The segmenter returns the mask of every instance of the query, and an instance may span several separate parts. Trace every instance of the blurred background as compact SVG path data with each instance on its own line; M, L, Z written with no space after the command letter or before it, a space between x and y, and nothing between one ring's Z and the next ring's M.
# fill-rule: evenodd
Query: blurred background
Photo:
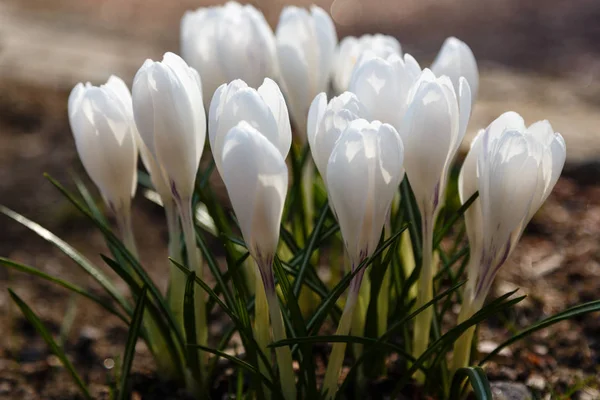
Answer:
M600 206L598 184L600 153L600 0L316 0L317 4L330 12L336 23L339 37L379 32L397 36L405 52L412 53L422 66L428 66L447 36L456 36L470 45L478 61L481 75L480 93L469 128L469 136L507 110L520 112L528 123L547 118L565 137L568 151L566 172L545 209L547 226L542 223L529 230L539 236L527 236L499 284L518 285L531 295L543 298L540 312L529 315L532 319L583 299L573 291L586 280L585 293L597 299L600 274L599 254ZM113 73L131 84L134 74L146 58L159 59L165 51L179 52L179 23L185 10L220 3L198 0L0 0L0 202L52 229L96 262L105 248L101 238L86 221L74 215L74 211L42 176L45 171L64 183L71 180L71 174L85 176L76 154L67 119L67 97L72 87L81 80L101 84ZM53 274L85 284L87 278L53 248L6 217L0 215L0 254L38 267ZM4 310L10 310L6 287L14 287L45 318L58 324L70 305L65 292L40 281L0 268L0 332L7 327ZM157 280L166 286L165 239L161 210L144 199L136 199L134 221L143 260ZM123 326L110 334L98 328L99 310L77 313L78 329L73 339L77 345L83 335L99 341L94 354L103 358L116 344L105 338L124 336ZM19 344L3 338L0 343L0 398L8 376L28 376L21 365L9 362L24 359ZM274 28L281 10L290 1L261 0L253 2L264 14ZM569 268L576 262L579 268L563 275L555 271ZM44 344L31 342L29 347L44 352ZM593 367L597 356L585 353ZM528 373L510 378L528 381ZM294 5L310 5L306 0L295 0ZM590 335L600 337L598 325ZM593 345L587 340L581 353Z

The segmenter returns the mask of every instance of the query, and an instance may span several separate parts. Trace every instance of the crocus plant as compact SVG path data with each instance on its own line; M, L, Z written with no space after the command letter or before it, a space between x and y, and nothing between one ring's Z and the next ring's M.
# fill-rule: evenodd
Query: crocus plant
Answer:
M357 391L364 390L365 363L381 355L373 371L384 373L385 351L401 346L390 338L403 336L405 349L397 352L409 372L403 381L431 379L426 374L463 372L470 363L473 336L495 276L513 252L525 228L557 183L566 159L565 141L546 120L526 126L519 114L507 111L475 136L458 177L459 199L465 206L457 211L445 203L451 168L464 138L479 89L479 70L472 50L458 38L447 38L430 68L422 68L414 57L403 53L397 39L379 34L344 38L340 43L331 17L321 8L284 7L274 34L261 12L252 6L231 2L186 13L181 22L181 56L167 52L161 61L146 60L134 77L131 94L125 82L112 75L104 85L76 84L68 99L68 115L79 158L117 224L121 241L112 233L94 202L71 201L99 225L115 258L105 260L129 286L132 300L120 294L104 274L49 231L0 205L0 211L57 244L105 288L116 306L81 288L1 257L0 264L35 274L92 299L132 327L125 373L119 392L123 399L136 336L147 341L162 377L179 380L199 399L214 388L217 360L225 358L252 376L250 385L240 372L236 393L255 393L258 398L335 398L348 342L354 344L356 366L347 373ZM138 183L138 152L164 207L169 235L170 278L166 300L140 266L131 223L131 201ZM463 211L470 250L457 325L450 343L435 309L447 288L447 306L460 285L452 261L439 271L437 256L445 250L436 222L443 207L458 222ZM329 320L337 336L328 359L322 385L316 375L312 348L327 329ZM212 165L199 173L207 133L215 169L222 179L235 217L228 213L210 188ZM321 178L316 180L310 159L299 176L296 158L289 160L293 125L303 147L306 143ZM208 245L195 219L197 202L207 209L215 241ZM233 322L209 340L208 317L216 315L212 308L221 308ZM350 267L345 278L322 279L323 273L345 263L335 250L343 248ZM302 289L323 300L314 310L303 310L298 300ZM238 268L245 262L257 275L255 292L249 289ZM225 348L236 331L246 351L234 356ZM212 252L217 243L225 248L226 269ZM446 351L440 344L453 343L452 367L446 367ZM297 214L307 216L302 234L298 232ZM453 385L460 392L464 374L457 373ZM401 252L393 246L406 226ZM215 280L205 279L204 259ZM449 385L443 384L438 393L448 398ZM510 300L501 299L494 307L510 307ZM406 248L414 265L406 269ZM314 219L313 204L323 209Z
M459 317L459 323L465 321L481 308L496 274L513 251L527 224L549 195L560 175L566 159L566 148L564 140L560 134L555 132L548 121L539 121L527 127L520 115L514 112L507 112L496 119L485 130L481 130L473 141L459 176L459 192L462 203L467 201L476 191L480 196L465 214L467 232L471 249L471 255L468 267L468 281L464 291L464 297ZM455 345L454 358L454 369L468 366L474 328L470 328Z

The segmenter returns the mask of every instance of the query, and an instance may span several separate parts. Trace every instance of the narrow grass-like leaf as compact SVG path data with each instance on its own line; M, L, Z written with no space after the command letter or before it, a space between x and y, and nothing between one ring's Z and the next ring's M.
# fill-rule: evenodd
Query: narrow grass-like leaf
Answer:
M449 219L439 231L435 234L433 242L433 247L434 249L438 247L444 237L452 227L457 220L462 217L467 210L475 201L479 197L479 193L477 190Z
M196 275L192 270L187 277L184 295L183 311L184 319L184 324L186 339L188 345L193 345L197 344L196 335L195 303L194 299L195 295L194 290ZM199 360L197 352L189 351L186 354L186 359L194 377L200 377L200 371Z
M307 329L310 334L315 334L318 332L326 318L337 301L337 300L349 285L353 277L360 271L368 266L387 248L398 240L401 234L406 228L406 226L393 235L380 246L375 251L372 256L365 260L352 272L344 277L321 303L315 313L308 322Z
M229 308L209 286L197 276L195 276L195 281L203 290L207 292L208 296L213 299L232 320L236 326L242 338L252 343L255 347L259 348L251 333L251 328L248 328L242 320L235 314L233 310ZM261 352L258 352L263 361L266 363L267 369L270 375L273 376L273 372L270 366L269 360L265 354ZM184 273L188 276L191 272L186 267L174 260L170 259L171 262Z
M262 383L269 387L272 390L273 394L279 394L278 398L281 398L281 396L279 388L273 384L273 382L266 376L261 373L256 367L249 363L237 357L228 354L222 351L197 344L195 345L189 345L188 348L195 348L215 355L221 358L227 359L237 366L242 368L260 379Z
M386 332L377 339L375 343L380 343L384 342L399 330L406 326L406 324L424 310L429 307L435 304L442 298L449 297L462 286L466 282L461 282L443 292L436 295L433 299L411 313L405 316L391 325ZM348 384L354 379L359 367L369 354L378 350L376 346L366 348L364 353L356 360L347 375L339 390L340 393L343 393ZM404 347L402 354L404 358L414 363L416 360ZM419 367L426 372L423 366ZM390 349L381 349L385 351Z
M73 365L64 352L55 341L52 336L43 323L27 304L15 293L10 289L8 289L11 298L20 309L26 319L32 324L34 328L42 337L50 349L52 353L56 355L72 377L86 399L92 399L87 387L75 370Z
M319 238L324 225L329 208L329 204L325 204L321 209L319 214L319 218L309 238L308 244L305 249L302 261L300 265L298 274L294 282L293 292L294 296L299 297L300 293L303 284L306 271L310 266L310 259L314 250L316 249L317 242Z
M11 210L4 206L0 205L0 212L11 218L24 226L55 246L70 258L101 285L106 292L129 314L133 311L125 298L113 284L109 278L99 269L85 257L66 242L42 226Z
M94 217L94 215L85 207L68 191L57 181L47 174L43 174L69 201L93 222L103 233L108 244L114 246L114 249L120 253L133 269L139 278L146 287L156 302L156 305L161 314L165 317L164 319L175 336L180 345L183 346L184 342L182 334L176 324L175 319L168 307L164 298L157 287L148 275L144 268L140 265L138 260L133 256L123 244L105 224Z
M0 265L20 271L43 279L56 284L68 290L85 297L91 300L126 323L129 323L129 318L123 314L104 299L81 287L47 274L33 267L18 263L12 260L0 257Z
M222 293L226 303L231 307L234 303L234 297L226 283L223 280L222 274L218 264L212 253L208 247L205 240L203 236L200 232L196 231L196 240L199 247L208 266L216 281L216 287L220 289L220 293Z
M298 300L278 258L279 257L275 257L274 264L274 268L275 274L278 280L290 314L290 318L294 331L297 336L308 336L305 322L298 304ZM318 395L316 380L315 367L313 356L313 350L311 345L300 346L300 362L302 367L300 369L303 374L307 390L306 397L311 398ZM281 312L285 314L285 309Z
M477 400L492 400L493 398L490 385L486 375L482 368L478 366L473 367L467 367L458 369L454 375L450 392L450 400L460 400L461 398L463 383L466 378L473 389L474 394Z
M404 209L404 214L407 218L409 232L414 253L415 263L418 269L421 264L422 252L422 246L420 234L420 216L418 208L407 177L405 177L401 183L400 187L401 195L401 205Z
M491 315L493 315L509 308L515 304L523 300L525 296L518 297L513 299L508 298L517 291L516 290L506 294L491 302L467 320L451 329L437 340L430 344L426 350L408 370L402 378L398 382L394 391L390 397L394 398L397 396L413 374L435 353L443 353L468 329L487 319Z
M569 319L578 316L593 312L600 311L600 300L589 302L575 306L535 323L521 331L499 345L478 364L482 365L493 357L506 347L541 329L545 328L561 321Z
M130 325L124 353L121 373L121 377L117 400L124 400L128 392L127 387L131 369L135 353L135 349L138 337L139 337L147 298L147 288L143 287L138 298L137 302Z

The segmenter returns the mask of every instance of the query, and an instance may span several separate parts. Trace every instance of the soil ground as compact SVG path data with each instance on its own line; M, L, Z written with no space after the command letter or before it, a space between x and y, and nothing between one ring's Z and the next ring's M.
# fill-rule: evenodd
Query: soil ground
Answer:
M567 138L568 164L555 190L528 228L514 255L499 273L492 296L517 287L529 297L505 318L488 321L481 326L479 349L483 354L524 326L575 304L597 299L600 287L600 92L600 3L593 0L499 1L492 3L473 0L413 1L375 0L367 7L359 0L319 2L333 13L340 35L380 31L398 36L404 47L426 65L446 36L455 35L470 43L481 65L480 94L469 130L471 134L505 110L519 111L528 122L546 118ZM66 101L70 88L79 80L101 81L114 72L129 81L143 60L177 48L178 22L184 10L202 4L189 0L177 2L120 0L84 1L0 0L0 202L51 229L97 264L103 264L98 254L107 252L101 236L65 202L41 174L46 172L63 182L70 181L72 173L84 176L73 146L66 116ZM126 340L126 327L88 301L72 297L66 291L34 278L0 268L0 399L77 399L78 391L58 362L11 302L6 288L11 287L36 311L56 335L60 332L65 315L74 312L74 320L66 338L66 349L98 398L109 398L108 385ZM600 399L600 315L594 314L548 328L515 345L487 366L492 381L522 382L542 398ZM50 245L5 217L0 217L0 254L91 289L97 287L78 267ZM161 210L139 195L134 204L135 231L144 264L155 281L166 287L166 231ZM158 381L149 352L139 344L134 364L135 398L183 398ZM257 2L273 26L283 4L272 0Z

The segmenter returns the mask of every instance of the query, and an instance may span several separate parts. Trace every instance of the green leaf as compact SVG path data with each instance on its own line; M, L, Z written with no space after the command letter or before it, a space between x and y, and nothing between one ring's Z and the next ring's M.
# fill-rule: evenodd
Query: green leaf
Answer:
M393 323L383 335L377 339L375 343L385 343L385 340L389 338L399 330L405 327L406 324L424 310L433 305L443 298L450 296L460 288L466 282L461 282L443 292L436 295L433 299L426 303L421 307L397 321ZM360 365L366 358L371 353L375 351L377 346L374 346L375 348L370 348L366 349L361 356L357 359L348 373L344 381L339 390L339 392L343 392L348 384L353 381L354 377L357 372ZM403 348L403 352L401 354L408 360L414 363L417 360ZM419 368L425 371L423 365Z
M486 375L482 368L478 366L473 367L467 367L458 369L454 375L451 388L450 397L451 400L460 400L464 380L467 379L473 389L475 395L478 400L492 400L493 398L490 385Z
M197 344L187 346L191 348L196 348L201 350L215 355L221 358L227 359L239 367L244 369L260 379L262 383L263 383L267 386L272 390L273 394L280 392L276 385L267 377L261 373L258 369L251 364L237 357L228 354L222 351L204 346Z
M118 394L118 400L123 400L126 398L127 388L131 368L135 354L135 349L138 337L140 336L140 332L144 315L144 311L147 299L146 292L147 294L147 288L143 287L139 296L137 302L130 325L123 358L121 377Z
M437 248L441 242L443 238L448 232L457 220L462 217L467 210L475 201L479 197L479 192L477 191L459 208L445 224L436 234L433 241L433 249Z
M593 312L600 311L600 300L594 301L578 305L556 314L540 321L532 325L516 334L515 335L499 345L478 364L482 365L493 357L506 347L541 329L545 328L561 321L565 320L589 313Z
M317 243L324 225L325 220L329 210L329 205L325 204L321 209L319 214L319 218L309 238L308 245L305 249L301 263L298 272L298 274L294 282L293 293L297 297L299 296L303 284L306 271L310 266L310 259L314 250L316 249Z
M275 257L274 262L274 271L279 283L289 311L291 323L296 336L308 336L306 325L299 306L297 298L278 258L279 257ZM315 366L313 358L313 350L311 345L301 346L301 357L300 361L301 365L301 374L305 378L307 390L306 397L312 397L318 395L315 370ZM282 309L282 314L287 314L283 308Z
M31 275L36 276L63 287L70 291L83 296L91 300L126 323L129 323L129 318L116 309L108 302L104 299L81 287L47 274L33 267L24 265L16 262L12 260L0 257L0 264Z
M195 305L194 298L195 297L194 288L196 277L196 272L191 271L187 277L184 295L183 311L184 319L184 325L186 338L188 346L197 344L196 335ZM200 368L198 354L197 352L189 351L186 354L187 361L194 377L200 377Z
M416 268L414 269L416 270L420 267L422 255L422 247L420 231L420 213L413 194L407 177L405 177L401 183L400 187L401 193L401 206L404 210L404 214L408 219L410 236L413 249Z
M253 338L251 328L248 328L240 319L219 297L204 281L197 276L195 276L195 281L203 290L207 292L208 296L213 299L232 320L237 328L242 338L249 341L254 347L259 348L260 347ZM188 268L174 260L170 259L171 262L184 273L188 276L191 272ZM269 360L265 354L259 351L259 354L265 363L270 375L273 376L273 372L270 366L271 364Z
M37 234L41 237L54 245L70 258L101 285L106 292L130 315L132 310L128 302L106 275L85 257L66 242L58 237L48 230L40 225L13 211L6 207L0 205L0 212L11 218Z
M56 355L67 370L68 371L86 399L92 399L92 398L85 384L75 370L74 367L64 352L55 341L52 336L43 323L25 302L15 293L10 289L8 289L10 295L12 299L20 309L27 320L32 324L34 328L42 337L50 349L52 353Z
M45 173L45 176L69 201L93 222L102 232L109 246L113 246L115 251L130 265L141 281L143 285L147 286L149 292L156 302L156 306L181 346L185 344L182 334L177 326L175 319L169 309L164 298L157 287L148 275L146 271L124 245L104 223L100 221L57 181Z
M356 267L354 271L344 277L333 289L325 299L324 299L315 313L309 321L307 328L309 333L314 334L318 332L330 311L334 307L337 300L349 285L353 277L360 271L368 266L387 248L399 239L400 235L406 228L406 226L393 235L380 246L375 251L372 256L364 260L360 265Z
M467 320L451 329L437 340L430 344L427 349L408 370L398 382L394 391L390 397L395 398L412 376L436 351L440 358L451 345L468 329L487 319L491 315L496 314L506 309L523 300L525 296L518 297L513 299L508 298L517 291L516 290L506 294L491 302Z

